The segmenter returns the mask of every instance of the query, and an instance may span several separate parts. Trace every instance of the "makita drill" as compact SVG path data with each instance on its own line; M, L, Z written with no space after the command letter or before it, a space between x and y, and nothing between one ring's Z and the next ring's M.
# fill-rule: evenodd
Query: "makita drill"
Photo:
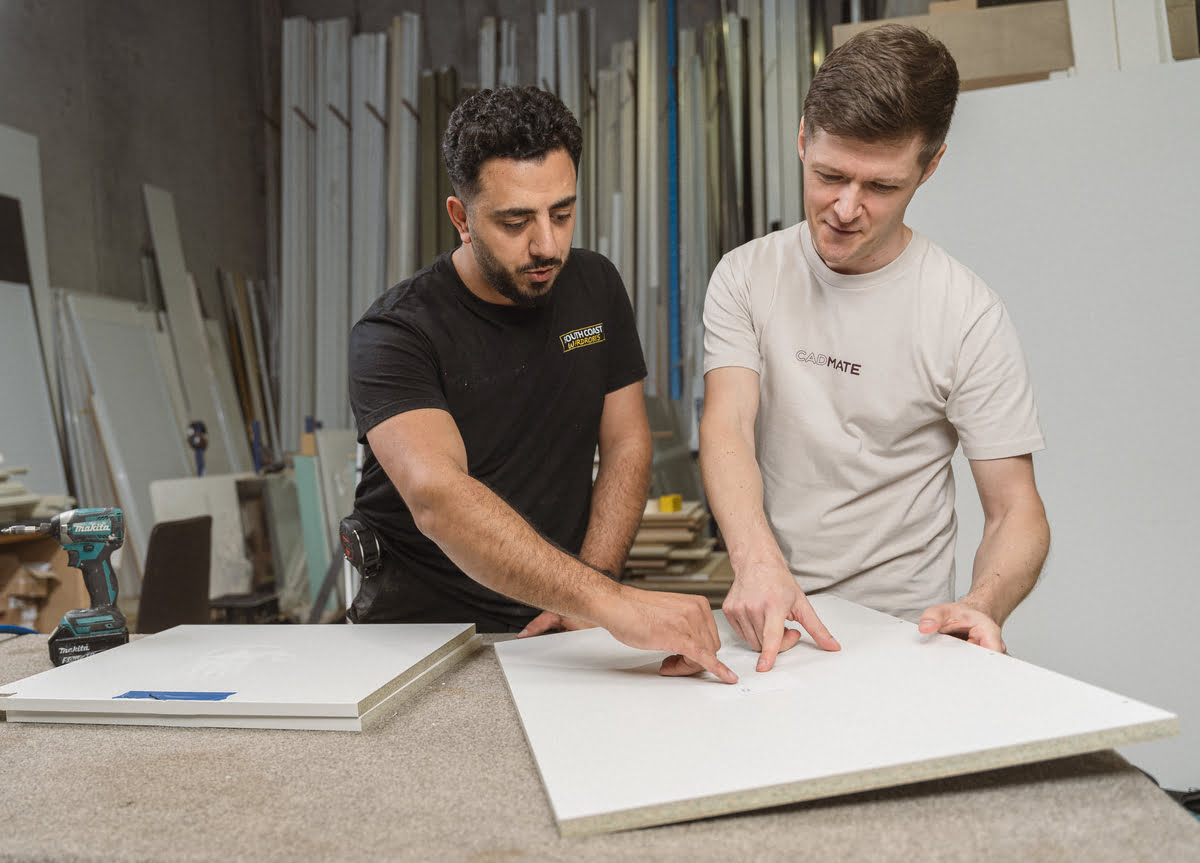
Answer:
M129 636L125 616L116 606L118 585L110 560L113 551L122 545L124 538L123 512L116 507L70 509L53 517L49 522L36 525L18 525L0 530L4 534L39 534L51 536L68 552L68 566L80 568L92 607L67 611L49 640L50 657L55 667L128 642Z

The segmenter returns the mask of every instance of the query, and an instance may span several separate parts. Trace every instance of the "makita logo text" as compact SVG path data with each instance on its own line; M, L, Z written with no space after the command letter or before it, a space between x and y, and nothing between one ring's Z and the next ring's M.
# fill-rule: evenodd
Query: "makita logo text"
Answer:
M72 531L76 533L109 533L111 529L110 524L99 522L87 522L71 526Z
M802 349L796 351L795 357L798 362L828 367L832 370L844 372L851 375L860 376L861 364L844 360L818 352L809 352Z
M563 352L567 352L582 347L599 343L605 341L604 326L600 323L572 331L560 336Z

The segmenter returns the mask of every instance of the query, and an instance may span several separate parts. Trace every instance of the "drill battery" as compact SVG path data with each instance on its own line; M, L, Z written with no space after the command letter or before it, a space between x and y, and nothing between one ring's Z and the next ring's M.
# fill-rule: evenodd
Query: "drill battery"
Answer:
M51 661L57 667L130 642L127 628L122 627L119 631L105 632L83 636L71 636L66 628L59 627L51 636L48 642Z

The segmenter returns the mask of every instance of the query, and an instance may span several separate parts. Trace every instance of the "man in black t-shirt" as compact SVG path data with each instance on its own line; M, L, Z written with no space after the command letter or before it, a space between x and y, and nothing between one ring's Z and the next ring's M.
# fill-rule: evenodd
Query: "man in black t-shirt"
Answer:
M454 109L442 147L455 193L446 207L463 244L381 296L353 328L350 349L350 392L360 440L368 445L362 480L356 492L355 514L381 541L382 569L365 580L347 615L354 622L474 622L483 631L519 631L520 636L600 624L631 646L671 651L662 673L687 675L705 668L730 683L737 679L715 656L720 642L706 599L642 591L615 582L645 507L652 449L641 384L646 372L627 295L613 265L595 253L571 249L581 135L575 119L556 97L534 87L480 91Z

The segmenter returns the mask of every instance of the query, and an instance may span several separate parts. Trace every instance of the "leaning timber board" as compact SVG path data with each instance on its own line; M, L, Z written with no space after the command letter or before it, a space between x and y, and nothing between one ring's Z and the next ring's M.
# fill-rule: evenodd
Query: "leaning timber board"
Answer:
M723 685L708 673L688 678L665 678L657 673L663 655L624 647L604 630L594 629L496 644L496 650L562 835L577 836L670 823L1043 760L1177 734L1178 718L1164 711L949 636L921 636L914 625L835 597L817 596L812 605L843 646L840 652L822 652L808 638L779 657L774 671L755 673L757 654L735 639L725 619L717 614L723 645L718 656L740 676L737 685Z
M210 625L180 626L0 687L0 705L10 721L29 722L261 728L360 731L372 721L390 715L401 702L478 646L473 624L389 624L381 625ZM220 700L168 699L166 693L230 693ZM159 697L121 697L128 693L153 693Z

